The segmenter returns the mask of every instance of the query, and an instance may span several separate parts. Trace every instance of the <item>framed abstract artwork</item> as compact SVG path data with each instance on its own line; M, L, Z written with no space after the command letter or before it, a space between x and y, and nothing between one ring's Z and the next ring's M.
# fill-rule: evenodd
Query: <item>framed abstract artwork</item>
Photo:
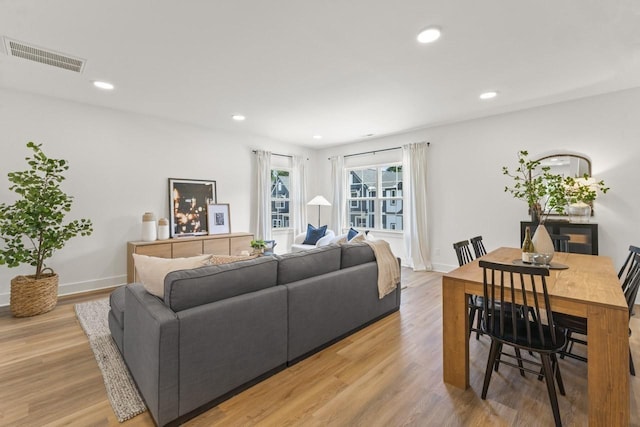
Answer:
M172 237L204 235L208 234L208 230L207 205L217 202L216 182L205 180L183 179L169 178L170 231Z

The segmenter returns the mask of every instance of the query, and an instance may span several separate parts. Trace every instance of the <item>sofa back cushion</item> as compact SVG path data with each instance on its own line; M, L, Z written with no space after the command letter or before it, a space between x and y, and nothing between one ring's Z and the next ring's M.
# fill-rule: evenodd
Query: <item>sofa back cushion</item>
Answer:
M278 262L272 257L262 257L260 258L220 265L215 265L194 269L171 272L165 277L164 288L164 300L166 305L176 312L197 306L260 290L276 285Z
M342 250L341 255L341 267L342 269L374 261L376 260L374 253L370 246L363 242L355 242L351 243L346 243L341 245Z
M328 245L312 249L276 256L278 260L278 272L277 283L281 285L339 270L340 268L340 260L341 248L336 245Z

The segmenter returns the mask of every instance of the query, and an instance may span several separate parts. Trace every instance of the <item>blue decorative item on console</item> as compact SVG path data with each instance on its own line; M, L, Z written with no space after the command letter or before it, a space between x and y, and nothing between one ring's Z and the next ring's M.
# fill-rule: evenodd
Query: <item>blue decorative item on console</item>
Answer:
M315 245L320 238L324 237L327 229L327 225L320 227L316 228L310 224L308 224L306 237L303 244L310 245Z

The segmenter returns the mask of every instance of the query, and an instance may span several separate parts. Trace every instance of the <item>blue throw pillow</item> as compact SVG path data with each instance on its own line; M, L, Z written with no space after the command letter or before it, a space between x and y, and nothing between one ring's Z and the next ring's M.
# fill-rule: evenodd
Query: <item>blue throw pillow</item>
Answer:
M350 228L347 234L347 241L349 241L355 237L359 232L353 228Z
M306 236L303 244L308 245L315 245L320 238L324 237L325 233L326 233L327 225L316 228L310 224L308 224Z

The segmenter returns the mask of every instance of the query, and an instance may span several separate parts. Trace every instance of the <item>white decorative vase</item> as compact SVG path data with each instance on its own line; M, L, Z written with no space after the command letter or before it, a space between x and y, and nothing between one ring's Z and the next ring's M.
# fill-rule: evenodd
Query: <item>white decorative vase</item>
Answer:
M156 221L153 213L149 212L145 212L143 216L141 239L148 242L157 240L157 234Z
M547 261L551 261L555 252L553 242L544 224L539 224L537 227L532 239L533 244L535 253L547 254L551 255Z
M590 221L589 220L591 213L591 206L583 202L578 202L574 204L570 204L567 208L568 213L570 218L570 222L586 223Z

